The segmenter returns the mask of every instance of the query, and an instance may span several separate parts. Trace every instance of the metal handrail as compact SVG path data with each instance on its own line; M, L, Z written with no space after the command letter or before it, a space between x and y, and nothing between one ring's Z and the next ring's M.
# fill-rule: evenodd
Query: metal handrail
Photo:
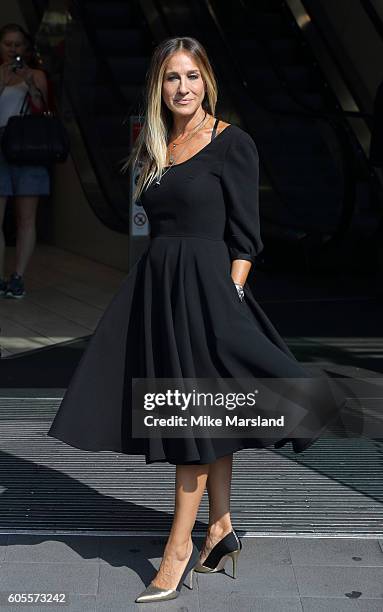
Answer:
M370 0L361 0L361 4L365 11L369 17L379 36L383 39L383 20L381 16L377 11Z

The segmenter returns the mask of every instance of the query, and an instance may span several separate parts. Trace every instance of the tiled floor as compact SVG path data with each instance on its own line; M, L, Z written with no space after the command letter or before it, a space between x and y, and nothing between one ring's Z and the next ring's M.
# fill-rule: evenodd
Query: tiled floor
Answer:
M25 283L27 294L23 299L12 299L0 297L0 343L3 358L57 343L68 341L91 334L106 307L116 292L126 273L52 246L39 244L34 252L25 276ZM8 248L7 254L6 276L11 272L14 255L14 248Z
M383 608L383 553L380 541L364 539L245 537L238 563L238 577L233 581L231 562L226 562L225 571L210 575L195 574L193 591L184 587L176 600L151 605L150 609L158 611L227 612L337 612L352 610L367 612L381 612ZM159 566L166 538L153 537L103 536L18 535L0 536L0 594L4 599L6 592L65 593L68 603L65 607L69 612L87 610L115 612L147 609L143 604L135 604L134 599L151 581ZM27 606L33 610L59 610L63 605ZM194 537L195 544L200 548L203 539Z

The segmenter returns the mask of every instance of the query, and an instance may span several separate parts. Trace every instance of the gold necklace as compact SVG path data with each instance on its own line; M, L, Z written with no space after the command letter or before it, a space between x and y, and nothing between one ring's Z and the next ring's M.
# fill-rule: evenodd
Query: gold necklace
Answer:
M163 172L160 178L155 181L155 187L159 187L161 183L161 181L164 175L175 165L177 165L173 163L180 157L180 153L175 159L172 155L169 160L170 162L169 167ZM189 140L196 134L194 134L187 140ZM185 147L184 146L181 150L181 154L182 152ZM202 129L203 125L198 129ZM206 112L205 114L204 121L206 117ZM183 141L186 142L188 141Z
M172 144L173 148L173 151L179 144L183 144L186 143L193 138L196 133L202 128L206 118L207 113L205 112L204 118L199 122L195 128L193 128L192 132L190 137L180 143L177 143L173 142ZM169 159L169 164L173 164L175 160L174 156L170 152ZM183 150L182 148L181 151ZM178 159L179 155L177 158Z

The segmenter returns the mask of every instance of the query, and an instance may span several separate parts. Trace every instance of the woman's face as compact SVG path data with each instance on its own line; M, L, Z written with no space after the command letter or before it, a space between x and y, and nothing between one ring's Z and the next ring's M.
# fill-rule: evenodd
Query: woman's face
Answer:
M170 56L166 66L162 88L162 95L164 102L170 111L178 115L188 116L194 114L201 105L205 94L205 89L203 80L198 66L195 62L192 55L184 51L178 51Z
M7 63L12 62L17 55L23 56L26 50L26 42L22 33L14 31L16 32L7 32L3 37L0 42L0 53L2 61Z

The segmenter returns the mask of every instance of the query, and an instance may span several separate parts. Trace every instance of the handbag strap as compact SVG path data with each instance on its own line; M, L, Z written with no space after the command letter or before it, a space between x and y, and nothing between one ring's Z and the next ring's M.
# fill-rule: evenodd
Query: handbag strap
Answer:
M25 115L30 104L29 98L30 96L29 91L27 91L24 98L22 106L20 110L20 115ZM49 110L48 105L42 92L37 86L36 88L39 92L44 105L44 110L45 112L49 112Z
M23 100L23 102L20 111L19 115L25 115L27 110L29 106L29 91L27 91Z

